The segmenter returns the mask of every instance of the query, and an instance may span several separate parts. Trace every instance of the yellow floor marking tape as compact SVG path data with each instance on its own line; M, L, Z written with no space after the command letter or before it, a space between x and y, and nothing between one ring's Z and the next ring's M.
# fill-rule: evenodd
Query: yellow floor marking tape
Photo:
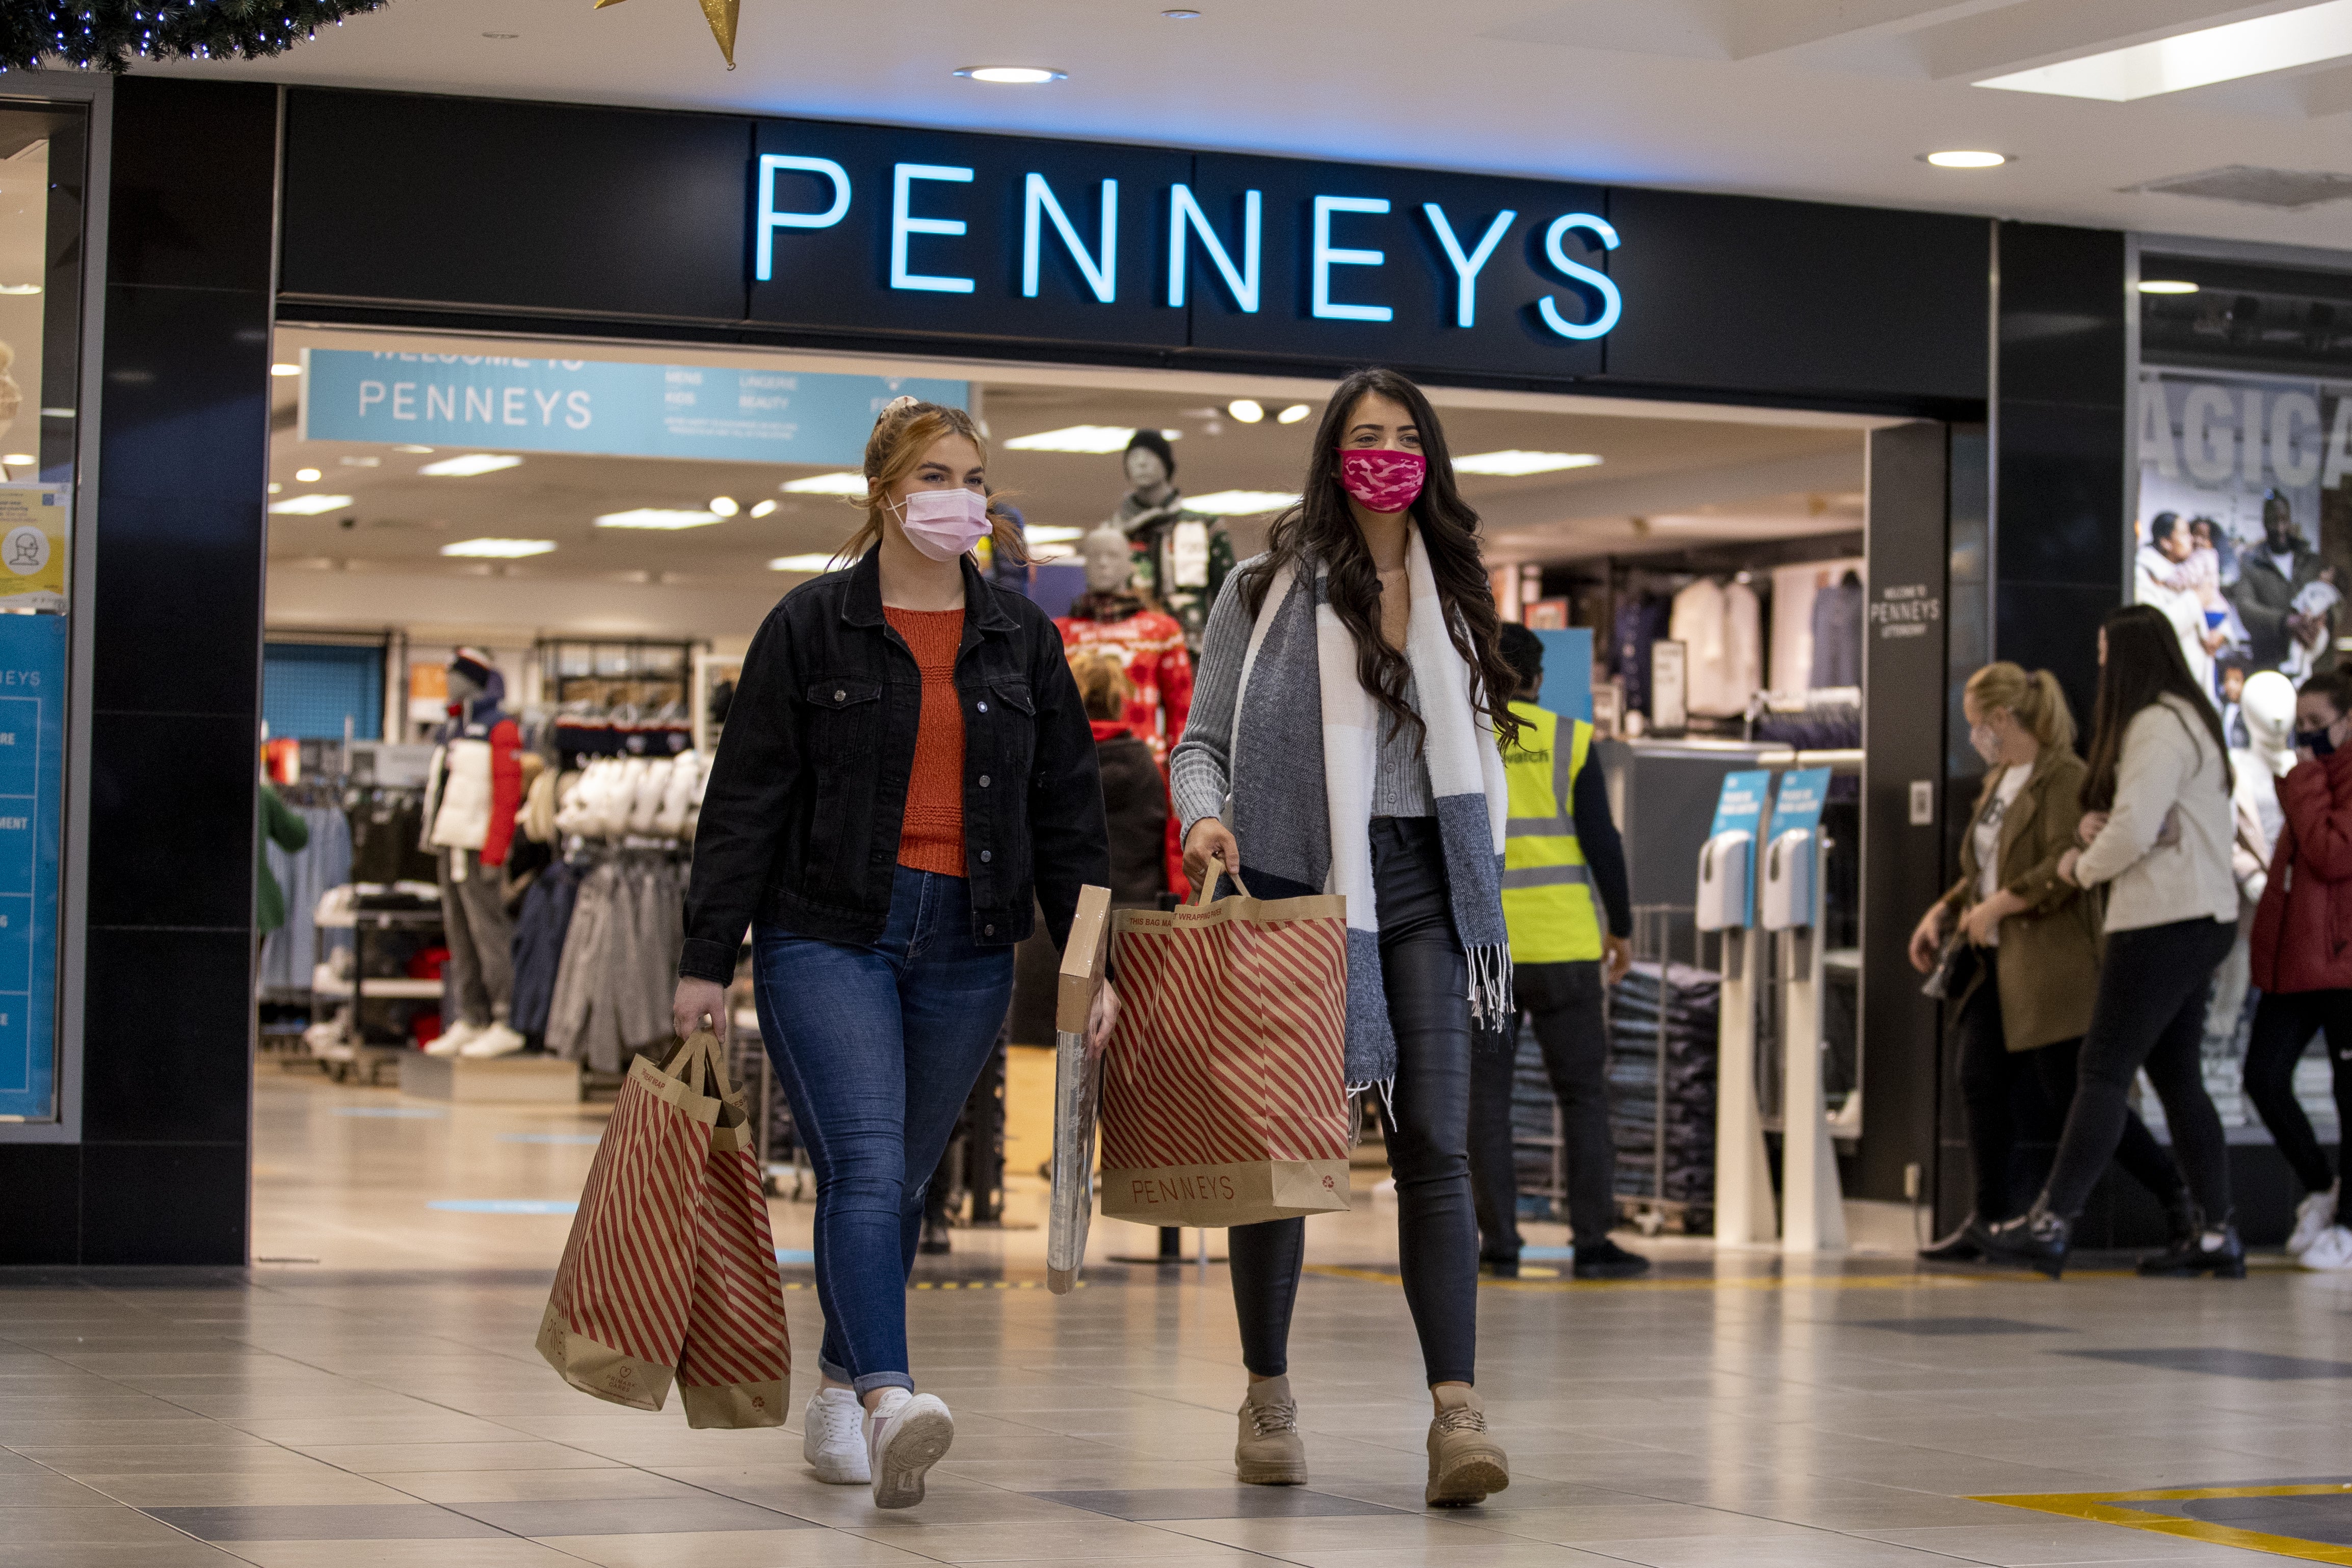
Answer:
M2113 1505L2137 1501L2176 1501L2273 1497L2340 1496L2352 1494L2352 1485L2326 1483L2053 1494L1982 1495L1969 1500L2164 1534L2183 1539L2329 1564L2352 1565L2352 1546L2299 1540L2203 1521L2146 1512Z

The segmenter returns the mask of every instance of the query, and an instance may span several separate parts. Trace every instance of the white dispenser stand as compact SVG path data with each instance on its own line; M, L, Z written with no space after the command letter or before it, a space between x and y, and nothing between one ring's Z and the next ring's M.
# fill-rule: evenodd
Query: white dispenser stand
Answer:
M1820 894L1825 883L1827 840L1816 830L1800 828L1777 834L1766 852L1761 924L1780 936L1775 945L1784 988L1782 1246L1790 1254L1843 1249L1846 1244L1842 1196L1822 1088L1822 1027L1823 945L1819 928Z
M1721 956L1714 1197L1715 1238L1719 1245L1743 1246L1771 1242L1776 1233L1772 1187L1756 1088L1755 940L1750 930L1748 878L1753 836L1746 831L1717 832L1702 848L1696 923L1699 930L1721 933Z

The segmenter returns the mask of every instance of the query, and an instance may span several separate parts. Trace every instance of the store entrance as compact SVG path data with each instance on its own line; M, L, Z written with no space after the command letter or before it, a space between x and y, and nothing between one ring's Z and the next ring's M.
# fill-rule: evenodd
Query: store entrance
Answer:
M1296 496L1325 381L281 328L274 350L264 763L285 810L267 853L285 912L261 949L254 1239L256 1259L348 1267L552 1264L618 1080L634 1054L664 1046L698 795L748 642L779 596L826 566L857 525L858 454L877 407L901 393L962 402L991 434L990 485L1024 517L1033 565L988 564L1061 619L1074 658L1108 664L1127 687L1116 718L1163 758L1183 727L1200 622L1226 570L1263 549L1271 515ZM1545 706L1598 724L1632 873L1642 963L1615 1028L1621 1208L1645 1229L1705 1231L1692 1172L1659 1161L1675 1134L1654 1085L1691 951L1692 868L1720 773L1769 753L1860 755L1867 432L1885 422L1846 416L1434 390L1465 497L1483 514L1497 603L1546 640ZM933 1186L935 1241L961 1268L1041 1272L1051 1044L1042 952L1026 954L1004 1043ZM807 1246L811 1185L745 989L738 998L736 1071L754 1097L787 1260ZM1531 1244L1564 1241L1564 1158L1558 1113L1531 1065L1515 1107L1523 1225ZM1857 806L1843 788L1831 797L1832 972L1860 946ZM1328 1233L1351 1257L1393 1247L1376 1141L1359 1162L1370 1199ZM487 828L471 836L440 827L463 749L497 763ZM1148 1232L1104 1221L1097 1252L1151 1251ZM1832 1007L1832 1055L1853 1061L1853 1026Z

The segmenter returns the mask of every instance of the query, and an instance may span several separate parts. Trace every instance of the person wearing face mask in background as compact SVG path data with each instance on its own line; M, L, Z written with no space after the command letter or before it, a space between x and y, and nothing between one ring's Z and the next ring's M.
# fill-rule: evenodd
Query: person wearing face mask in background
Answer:
M1066 942L1083 885L1108 883L1108 840L1095 743L1054 625L1029 599L984 579L968 551L993 529L996 551L1020 553L1021 541L985 498L983 439L967 412L902 398L880 414L866 449L865 523L840 553L855 563L794 588L769 615L748 651L700 812L673 1016L678 1033L728 1027L727 990L749 925L761 1029L816 1172L814 1266L825 1322L820 1389L804 1416L804 1455L824 1481L870 1485L877 1508L919 1503L926 1473L952 1442L952 1418L942 1401L912 1393L904 1292L921 1232L925 1184L995 1042L1010 998L1014 951L1040 907L1056 948ZM1116 996L1105 987L1089 1033L1098 1044L1115 1018Z
M1299 501L1274 523L1267 553L1235 570L1210 618L1190 724L1171 768L1190 878L1234 873L1260 899L1337 893L1347 900L1346 1081L1380 1088L1398 1198L1400 1267L1433 1404L1425 1501L1433 1506L1472 1505L1508 1485L1507 1462L1473 1387L1479 1245L1468 1153L1474 1020L1498 1031L1512 1006L1510 955L1500 887L1510 792L1498 740L1516 741L1523 727L1507 705L1520 680L1499 646L1499 621L1480 557L1476 514L1460 498L1442 432L1425 395L1401 374L1367 369L1341 382L1319 423ZM1239 1414L1236 1474L1248 1484L1305 1484L1307 1466L1287 1375L1286 1341L1303 1261L1304 1220L1296 1218L1230 1228L1231 1273L1250 1389Z
M1981 667L1967 682L1962 701L1973 747L1989 768L1961 848L1961 876L1923 918L1910 939L1910 961L1923 974L1932 969L1955 919L1970 946L1971 973L1952 998L1974 1192L1974 1209L1950 1235L1918 1252L1923 1261L1949 1262L1979 1259L1986 1228L2015 1215L2036 1183L2019 1170L2017 1101L2029 1082L2061 1119L2074 1099L2082 1039L2088 1026L2099 971L2095 916L2081 890L2056 878L2056 866L2074 841L2085 766L2073 749L2075 724L2055 676L2004 662ZM2116 1160L2165 1204L2177 1228L2189 1223L2184 1184L2172 1162L2139 1119L2129 1111Z
M2308 1270L2352 1270L2352 1231L2338 1221L2342 1158L2334 1173L2292 1086L2294 1068L2315 1035L2320 1035L2331 1066L2339 1127L2352 1128L2352 956L2336 934L2352 929L2352 675L2331 672L2305 682L2296 698L2295 765L2275 787L2284 820L2250 940L2253 983L2260 990L2244 1069L2244 1090L2305 1191L2287 1248Z

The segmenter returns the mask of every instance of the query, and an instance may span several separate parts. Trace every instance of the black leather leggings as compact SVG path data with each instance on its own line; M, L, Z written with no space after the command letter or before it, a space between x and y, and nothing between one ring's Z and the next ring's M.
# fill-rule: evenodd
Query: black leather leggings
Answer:
M1374 818L1370 829L1384 989L1400 1054L1391 1115L1385 1115L1388 1154L1398 1188L1401 1270L1430 1384L1474 1381L1478 1242L1468 1155L1472 1032L1466 959L1454 928L1436 819ZM1296 1218L1231 1228L1228 1248L1245 1367L1262 1377L1286 1374L1287 1338L1303 1259L1304 1219Z

